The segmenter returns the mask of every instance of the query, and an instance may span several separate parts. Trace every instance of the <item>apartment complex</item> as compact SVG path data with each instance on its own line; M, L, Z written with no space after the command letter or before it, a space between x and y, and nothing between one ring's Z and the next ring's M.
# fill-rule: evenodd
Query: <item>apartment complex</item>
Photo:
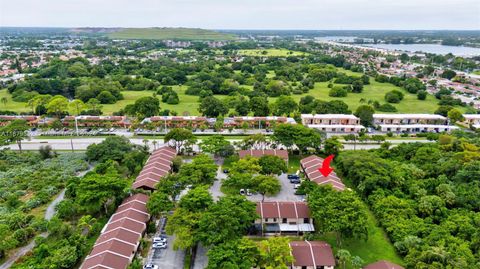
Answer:
M466 125L471 126L477 129L480 129L480 114L464 114L463 116L465 120L464 121L463 123L468 124Z
M302 114L301 116L302 124L311 128L317 129L329 133L356 133L366 128L360 124L360 119L353 115L347 114Z
M313 220L310 215L310 210L305 202L257 202L256 210L260 218L255 221L255 225L257 229L262 231L262 234L294 234L299 235L305 232L314 232Z
M173 158L175 158L176 154L177 154L175 149L168 147L163 147L153 152L147 161L141 172L140 172L132 186L133 189L154 190L157 183L165 176L171 171L171 166Z
M434 132L448 132L459 128L457 126L449 125L448 119L444 116L433 114L373 114L373 123L378 130L382 132L405 133Z

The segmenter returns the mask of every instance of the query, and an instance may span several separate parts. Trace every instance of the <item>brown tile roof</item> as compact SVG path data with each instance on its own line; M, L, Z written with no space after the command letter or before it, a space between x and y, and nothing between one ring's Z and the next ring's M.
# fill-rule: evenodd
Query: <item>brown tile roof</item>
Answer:
M401 266L390 262L385 260L381 260L363 267L363 269L403 269L405 268Z
M292 254L295 260L293 264L296 266L313 266L313 268L317 268L317 266L335 266L335 261L332 250L329 244L325 242L321 241L293 241L289 243L291 248Z
M117 269L125 269L131 261L136 251L143 233L146 228L146 223L151 216L147 213L146 204L148 200L148 195L139 193L124 199L123 203L119 206L106 225L97 239L91 252L86 258L80 269L96 268Z
M323 159L317 156L313 155L303 159L300 161L303 171L308 179L315 182L320 185L327 184L331 185L335 189L341 191L345 190L345 186L341 180L336 174L335 172L330 173L327 177L324 177L318 169L323 165Z
M310 218L310 211L306 203L302 202L257 202L256 209L257 212L262 219L269 218Z
M257 150L252 149L248 150L240 150L239 153L239 157L242 158L247 157L245 156L250 156L254 157L259 158L265 155L270 155L277 156L287 161L288 161L288 151L284 150Z
M155 189L156 184L160 181L162 177L166 176L170 171L173 158L175 158L176 154L176 150L172 148L168 147L162 147L152 153L142 170L139 174L132 186L133 189L145 188L148 189Z
M98 269L102 268L109 269L126 269L130 263L129 259L119 255L109 252L104 252L93 257L88 256L85 260L81 267L83 269Z

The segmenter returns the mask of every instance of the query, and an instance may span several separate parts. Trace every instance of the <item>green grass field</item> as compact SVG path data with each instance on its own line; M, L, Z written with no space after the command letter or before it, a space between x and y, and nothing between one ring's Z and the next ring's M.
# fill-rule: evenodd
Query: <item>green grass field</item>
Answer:
M0 102L0 110L6 110L18 112L26 112L31 110L28 108L26 103L13 101L12 98L11 94L6 90L8 89L3 89L1 90L0 91L0 99L6 97L7 101L7 103L5 104Z
M222 33L210 30L201 29L195 28L125 28L115 32L107 34L107 36L113 39L145 39L168 40L193 40L191 41L200 40L210 40L214 41L227 40L232 40L236 39L236 35L230 34Z
M340 100L345 102L353 112L359 106L364 103L359 102L362 98L368 102L368 100L377 101L381 103L381 104L386 103L383 96L388 92L395 89L399 90L405 94L404 98L399 104L393 104L397 109L399 113L433 113L438 107L438 101L433 95L428 95L426 100L421 101L417 99L416 95L407 92L401 88L388 83L380 83L371 79L370 85L365 85L362 93L350 93L345 97L330 97L328 94L330 90L328 87L328 82L315 83L315 88L309 91L309 93L300 95L291 95L298 102L302 96L309 95L313 96L316 98L327 101L334 100ZM275 98L271 98L271 102L275 100Z
M276 57L299 56L307 55L303 52L294 51L286 49L246 49L244 50L238 50L238 54L240 55L247 56L257 56Z

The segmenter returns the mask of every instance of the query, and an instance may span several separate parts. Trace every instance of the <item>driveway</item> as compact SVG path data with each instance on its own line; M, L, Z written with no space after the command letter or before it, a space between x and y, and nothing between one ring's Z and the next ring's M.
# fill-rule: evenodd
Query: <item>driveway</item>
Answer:
M168 247L165 249L151 249L147 262L159 266L159 268L172 269L183 269L185 253L183 250L179 250L175 251L173 248L173 242L176 238L173 236L167 236ZM159 236L161 234L165 235L164 233L165 221L160 221L158 226L158 230L155 236Z
M265 201L301 201L304 197L300 195L296 195L295 193L294 184L291 184L288 179L287 174L283 174L279 176L278 177L278 178L281 184L281 190L277 195L273 196L265 196L264 202ZM247 196L247 199L251 201L257 202L261 202L262 200L262 195L260 194L256 194L251 196Z
M194 262L193 269L202 269L206 268L208 264L207 249L200 244L199 244L197 248L197 250Z
M216 201L220 198L218 197L220 197L224 195L221 191L220 189L222 180L226 178L227 178L227 174L223 173L223 171L221 167L221 164L219 164L217 171L216 179L213 184L210 188L210 192L215 202Z

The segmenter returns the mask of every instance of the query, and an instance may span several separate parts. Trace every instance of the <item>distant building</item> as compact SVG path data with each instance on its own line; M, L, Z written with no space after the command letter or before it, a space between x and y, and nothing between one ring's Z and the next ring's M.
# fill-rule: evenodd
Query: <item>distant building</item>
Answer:
M75 126L75 118L79 127L118 127L127 128L132 124L126 116L93 116L83 115L81 116L66 116L62 121L64 126L68 126L72 127Z
M153 116L155 117L146 118L142 121L142 125L143 124L151 123L158 127L166 129L171 128L187 128L185 127L198 128L204 127L206 128L210 125L206 117L198 116Z
M266 155L270 155L279 157L284 160L288 163L288 151L286 150L269 149L261 150L251 149L249 150L240 150L239 152L239 156L240 158L244 158L247 156L256 157L254 158L259 158Z
M312 128L317 129L329 133L347 133L358 132L366 128L360 124L360 119L353 115L347 114L302 114L301 117L303 125Z
M412 133L427 132L448 132L459 128L456 126L448 125L448 119L444 116L433 114L373 114L373 124L382 132Z
M463 116L465 119L463 123L464 123L477 129L480 129L480 114L464 114Z
M291 250L292 256L294 257L294 261L290 268L293 269L331 269L335 268L335 259L331 247L328 243L321 241L292 241L289 243Z
M336 174L335 172L332 172L326 177L318 170L322 167L324 159L314 155L313 155L300 160L301 169L307 179L316 183L320 185L324 185L326 184L331 185L334 190L343 191L345 188L345 186L341 180Z
M313 220L310 215L310 210L305 202L257 202L256 212L261 217L254 222L258 230L262 230L262 234L294 234L299 235L305 232L314 232Z

